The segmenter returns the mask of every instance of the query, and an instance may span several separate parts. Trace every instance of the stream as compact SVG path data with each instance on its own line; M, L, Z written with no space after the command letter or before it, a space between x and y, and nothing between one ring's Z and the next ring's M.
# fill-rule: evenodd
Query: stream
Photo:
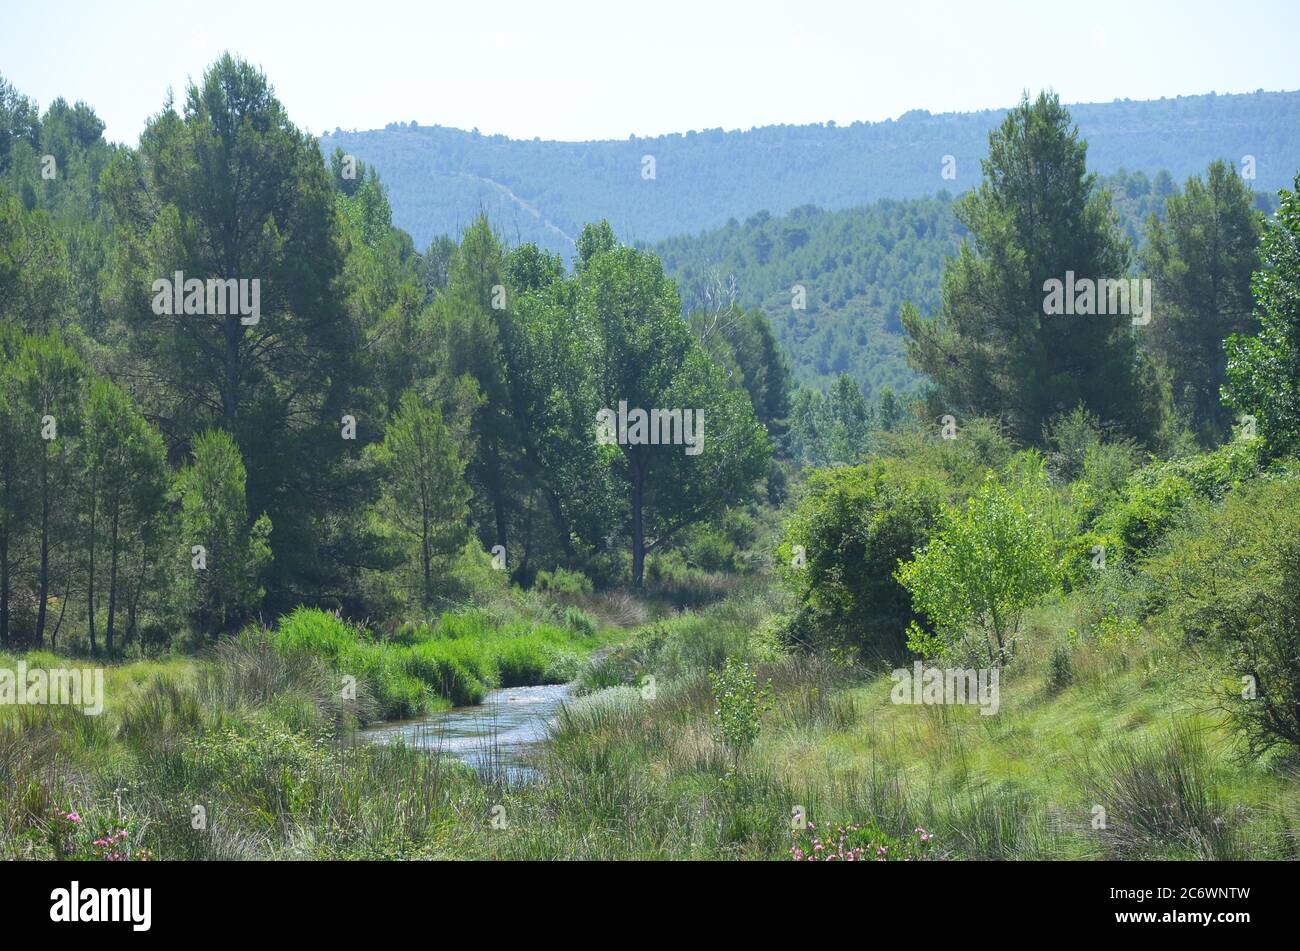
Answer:
M403 742L409 746L454 756L482 773L503 775L508 781L525 780L536 776L536 769L529 759L532 749L544 740L555 715L571 696L572 684L501 688L491 691L480 705L457 707L414 720L387 722L362 729L361 734L366 741L380 743Z

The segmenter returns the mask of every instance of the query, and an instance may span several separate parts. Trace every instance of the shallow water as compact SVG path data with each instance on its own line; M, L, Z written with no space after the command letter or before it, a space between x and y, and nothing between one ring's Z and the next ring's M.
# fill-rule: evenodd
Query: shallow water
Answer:
M500 775L512 780L526 779L537 775L529 756L530 752L546 738L548 728L560 707L570 699L572 684L504 688L491 691L483 704L456 708L415 720L388 722L361 730L362 739L379 743L402 742L409 746L452 755L482 772Z

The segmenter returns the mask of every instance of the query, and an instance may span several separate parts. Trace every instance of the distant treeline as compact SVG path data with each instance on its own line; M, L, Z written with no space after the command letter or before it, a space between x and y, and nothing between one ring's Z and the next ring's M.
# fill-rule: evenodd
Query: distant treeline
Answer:
M617 141L579 142L525 141L447 128L394 123L382 130L327 133L320 141L326 155L338 147L376 167L389 187L395 223L423 247L438 234L457 234L484 210L511 243L531 242L571 257L582 224L607 217L622 240L651 242L724 224L766 210L777 216L810 203L833 211L882 199L928 197L943 188L958 194L978 184L989 132L1004 120L1007 110L935 115L919 110L883 122L769 127L727 133L719 129ZM1254 157L1254 189L1271 194L1288 185L1300 160L1300 92L1258 92L1240 95L1208 95L1070 106L1070 114L1089 145L1089 167L1104 176L1126 168L1154 176L1163 169L1179 182L1220 158L1239 168L1245 156ZM653 158L653 178L648 178L647 155ZM945 155L953 159L945 179Z

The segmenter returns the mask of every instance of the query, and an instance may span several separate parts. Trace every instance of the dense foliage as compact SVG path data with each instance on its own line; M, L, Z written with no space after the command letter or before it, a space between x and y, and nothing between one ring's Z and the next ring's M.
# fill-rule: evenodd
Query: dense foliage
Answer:
M677 291L653 253L622 246L607 223L588 228L574 269L532 243L508 249L484 216L422 256L393 222L387 193L374 168L338 152L329 159L290 121L261 71L227 54L152 118L135 149L108 146L92 110L58 101L44 113L5 83L0 177L0 643L101 648L154 648L237 631L259 615L280 616L306 603L398 624L406 615L501 589L493 574L528 584L540 570L585 570L605 583L644 583L646 556L686 542L707 547L710 524L758 497L773 477L771 439L784 435L790 377L763 316L730 310L685 317ZM600 413L672 415L650 440L621 428L611 445L599 439Z

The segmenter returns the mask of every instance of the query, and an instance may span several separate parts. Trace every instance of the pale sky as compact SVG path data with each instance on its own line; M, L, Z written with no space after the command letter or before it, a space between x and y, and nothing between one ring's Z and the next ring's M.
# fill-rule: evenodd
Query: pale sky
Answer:
M147 117L160 109L169 85L178 93L225 49L264 68L295 123L314 132L376 128L395 121L442 125L525 138L581 140L787 123L878 121L917 107L939 113L1011 106L1024 89L1054 88L1067 104L1194 94L1300 89L1300 4L1293 0L1113 2L909 2L680 0L454 0L287 3L276 0L76 2L7 0L0 16L0 74L43 107L57 96L88 101L106 122L108 138L134 143Z

